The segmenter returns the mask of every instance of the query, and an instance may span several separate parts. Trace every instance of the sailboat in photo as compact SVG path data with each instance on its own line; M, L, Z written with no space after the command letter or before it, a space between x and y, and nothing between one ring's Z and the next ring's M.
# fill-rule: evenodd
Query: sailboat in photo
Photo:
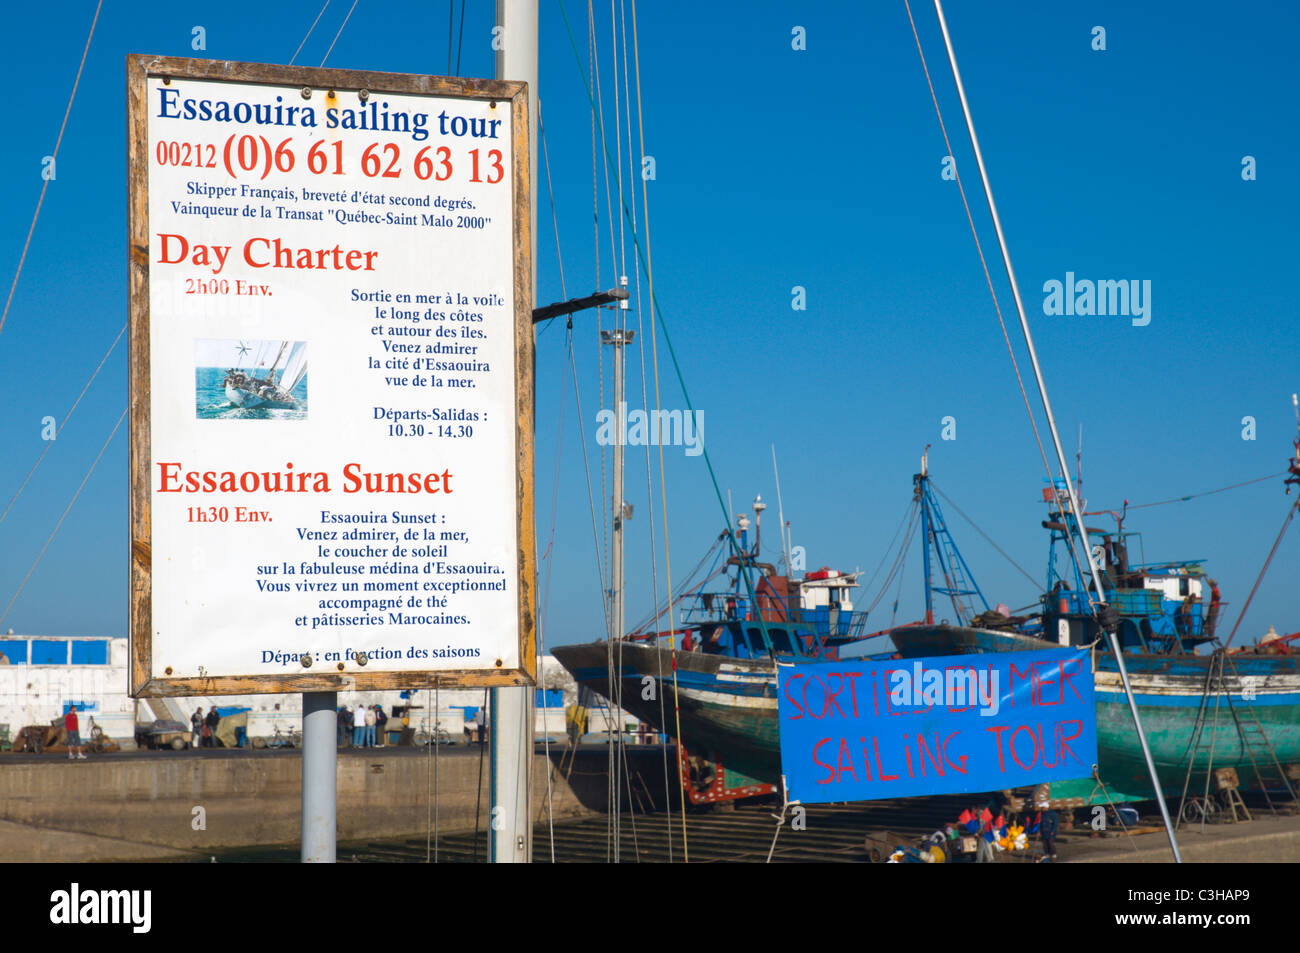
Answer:
M246 408L292 409L297 407L293 392L305 374L307 365L306 342L298 341L264 342L259 351L259 357L272 346L276 349L271 366L267 369L263 358L261 365L245 370L237 367L229 368L223 380L223 385L227 399L235 406ZM250 349L241 342L239 349L241 358Z

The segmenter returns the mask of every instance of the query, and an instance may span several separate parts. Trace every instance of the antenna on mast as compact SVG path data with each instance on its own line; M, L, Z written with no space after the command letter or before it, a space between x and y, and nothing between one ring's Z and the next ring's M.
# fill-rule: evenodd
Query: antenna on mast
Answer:
M788 525L784 518L778 466L776 457L774 443L771 448L776 486L778 497L778 515L780 523L780 531L786 575L790 575L792 571L789 539L788 534Z

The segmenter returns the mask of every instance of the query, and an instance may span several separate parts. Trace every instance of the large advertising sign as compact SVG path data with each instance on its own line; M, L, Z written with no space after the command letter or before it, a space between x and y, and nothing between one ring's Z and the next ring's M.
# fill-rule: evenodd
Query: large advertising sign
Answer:
M902 796L993 791L1050 781L1091 777L1097 756L1093 677L1087 652L1054 650L913 659L778 666L778 710L782 763L790 799L807 803L882 799Z
M197 694L530 684L533 678L532 343L526 87L517 83L135 56L128 58L132 450L132 691L138 694Z

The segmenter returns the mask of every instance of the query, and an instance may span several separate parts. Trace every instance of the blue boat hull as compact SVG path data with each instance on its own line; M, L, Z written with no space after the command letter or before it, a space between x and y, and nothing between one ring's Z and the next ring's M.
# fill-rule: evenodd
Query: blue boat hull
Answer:
M1261 748L1244 746L1228 709L1229 700L1243 721L1250 724L1252 712L1282 765L1300 763L1300 657L1240 654L1230 656L1236 671L1224 672L1226 692L1219 695L1218 729L1214 732L1213 767L1235 767L1244 786L1255 783L1251 755L1260 760ZM1194 725L1204 697L1210 656L1183 653L1171 655L1125 654L1124 659L1162 789L1181 794L1192 753ZM1100 776L1110 787L1148 798L1153 791L1114 658L1107 652L1093 652ZM1039 639L989 630L943 625L921 625L898 628L890 634L901 656L909 658L1035 650L1051 644ZM1204 747L1196 754L1196 770L1203 771L1211 757ZM1212 695L1208 700L1210 717L1217 699ZM1270 764L1265 777L1276 773Z

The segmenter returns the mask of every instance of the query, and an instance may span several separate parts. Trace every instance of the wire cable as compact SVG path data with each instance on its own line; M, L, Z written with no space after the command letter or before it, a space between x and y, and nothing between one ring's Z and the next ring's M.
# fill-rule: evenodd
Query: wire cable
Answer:
M122 337L129 323L125 323L84 386L71 407L57 427L53 438L47 441L45 447L0 516L0 524L4 521L19 496L46 455L53 446L55 441L62 430Z
M1038 586L1038 581L1026 570L1022 567L994 542L990 536L986 533L969 517L935 484L934 479L930 478L931 485L942 499L1001 555L1034 585Z
M303 38L295 52L289 61L289 65L293 65L297 57L323 15L323 14L328 7L331 0L325 0L325 2L311 26Z
M353 3L339 29L321 61L320 66L323 67L346 26L351 16L357 5L358 0L353 0Z
M903 0L945 144L949 157L953 159L953 173L970 226L1001 329L1013 367L1049 483L1055 486L1053 473L1045 451L1014 351L991 279L990 274L970 209L931 79L908 0ZM1071 534L1067 533L1064 538L1072 558L1081 577L1083 563L1080 558ZM1090 588L1084 587L1083 592L1091 609L1094 601ZM1104 598L1104 593L1097 593L1097 599Z
M458 78L460 76L463 45L464 26L465 14L465 0L461 0L460 19L460 24L457 45L456 67L455 74Z
M94 459L68 505L63 512L32 565L23 579L0 618L0 624L5 620L34 571L46 552L70 511L73 507L97 465L118 431L128 412L129 406L122 413L109 436Z
M1281 472L1268 475L1254 479L1216 489L1149 503L1135 504L1126 504L1127 509L1131 510L1159 506L1179 502L1183 502L1200 497L1211 495L1286 476L1289 471L1281 471Z
M1299 499L1288 507L1288 511L1281 528L1241 611L1236 620L1228 638L1224 643L1224 648L1231 644L1272 561L1291 521L1300 505Z
M26 238L14 278L3 310L0 314L0 332L2 334L37 223L51 178L47 177L43 181L35 212ZM99 0L95 12L69 99L51 158L51 163L56 163L61 144L68 122L102 6L103 0Z

